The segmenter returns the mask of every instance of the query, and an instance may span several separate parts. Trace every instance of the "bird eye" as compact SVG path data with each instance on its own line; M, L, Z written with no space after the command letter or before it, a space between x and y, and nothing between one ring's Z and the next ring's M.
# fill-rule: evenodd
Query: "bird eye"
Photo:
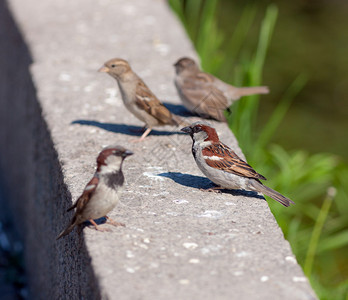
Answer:
M201 128L197 126L195 126L193 132L194 130L194 133L200 132L201 130Z
M117 66L114 64L112 64L111 67L114 68Z

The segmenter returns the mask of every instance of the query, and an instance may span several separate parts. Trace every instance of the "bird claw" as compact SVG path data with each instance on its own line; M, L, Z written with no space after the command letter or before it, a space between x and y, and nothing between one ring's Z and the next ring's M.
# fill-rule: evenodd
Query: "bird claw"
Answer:
M221 193L221 189L223 188L220 187L216 187L212 188L204 189L202 188L200 189L201 191L208 192Z
M152 128L147 128L145 132L143 134L139 139L134 139L130 140L130 142L135 143L142 142L147 136L150 132L151 132Z
M112 220L113 221L109 221L105 223L118 227L119 226L125 227L125 224L123 223Z
M107 228L102 227L104 228L102 228L96 224L94 220L90 219L89 221L91 222L95 229L95 230L103 232L110 232L111 230Z
M120 226L125 227L125 224L124 223L118 222L114 220L109 217L106 217L107 219L106 223L117 227Z
M108 228L96 226L94 226L95 230L103 232L111 232L112 230Z

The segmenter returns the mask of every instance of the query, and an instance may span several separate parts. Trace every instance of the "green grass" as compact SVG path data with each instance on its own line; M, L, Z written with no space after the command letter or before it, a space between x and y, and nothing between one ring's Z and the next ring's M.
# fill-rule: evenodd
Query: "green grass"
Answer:
M284 91L283 96L270 118L261 129L256 127L259 107L259 96L245 97L231 107L232 114L227 116L229 126L236 136L249 162L255 169L268 178L267 185L288 196L295 201L296 205L286 209L274 201L269 201L269 205L291 246L298 260L320 299L348 299L348 264L347 260L348 246L348 166L342 162L340 158L328 153L311 154L302 149L287 151L280 145L270 143L272 139L293 101L310 79L304 74L298 74ZM232 36L224 37L224 32L218 26L218 16L219 0L208 1L198 0L194 1L170 0L170 4L181 20L194 44L201 59L202 68L224 80L238 86L262 85L262 73L267 63L267 53L278 18L278 7L273 4L261 9L255 4L247 4L240 17L235 23ZM259 30L258 36L252 36L251 31L256 26ZM254 45L250 40L257 41Z

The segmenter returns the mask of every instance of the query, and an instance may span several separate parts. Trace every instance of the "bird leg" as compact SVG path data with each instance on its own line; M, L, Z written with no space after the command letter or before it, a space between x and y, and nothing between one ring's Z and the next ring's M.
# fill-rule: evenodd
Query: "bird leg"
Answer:
M107 221L106 223L116 226L121 226L125 227L125 224L123 223L118 222L114 220L107 216L104 217L108 220Z
M221 190L224 189L224 188L220 186L216 186L216 187L205 189L201 188L200 190L206 192L222 193L221 192Z
M135 143L140 142L142 142L150 132L151 132L152 128L147 128L145 132L143 134L140 139L131 140L131 142Z
M89 220L94 226L97 231L101 231L103 232L107 231L111 231L110 229L106 228L102 228L97 225L93 219L89 219Z

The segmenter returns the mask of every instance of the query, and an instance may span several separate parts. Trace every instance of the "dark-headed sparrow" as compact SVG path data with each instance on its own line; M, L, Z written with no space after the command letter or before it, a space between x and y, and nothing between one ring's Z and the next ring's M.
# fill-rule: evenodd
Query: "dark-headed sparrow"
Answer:
M94 225L96 230L103 231L107 231L106 229L98 227L94 220L102 217L106 217L109 223L116 226L124 226L124 224L115 221L106 216L116 205L118 203L120 195L123 189L124 177L122 170L122 165L125 158L133 153L120 146L115 145L104 148L97 157L97 169L93 177L86 186L83 192L74 205L67 210L68 211L76 208L75 213L70 223L65 230L61 232L57 238L58 239L70 233L76 225L78 225L88 220Z
M99 69L99 72L106 72L112 77L116 79L121 93L123 102L127 109L132 113L140 120L144 122L147 129L138 141L142 141L151 131L153 127L167 125L179 125L181 121L179 117L171 113L158 99L146 85L143 81L131 68L127 61L119 58L115 58L105 62L104 66Z
M226 121L223 111L229 107L233 102L239 99L243 96L257 94L267 94L269 91L268 87L263 86L257 87L235 87L222 81L210 74L201 71L195 61L190 58L183 57L174 64L176 71L175 84L179 95L185 107L189 110L205 118L213 118L220 121Z
M267 180L264 176L256 172L253 168L240 158L237 155L234 151L220 141L215 129L211 127L205 122L197 122L181 129L184 133L189 133L193 141L192 148L192 152L195 160L200 170L213 182L219 186L214 189L240 189L262 193L272 198L287 207L294 202L268 187L262 184L260 180Z

